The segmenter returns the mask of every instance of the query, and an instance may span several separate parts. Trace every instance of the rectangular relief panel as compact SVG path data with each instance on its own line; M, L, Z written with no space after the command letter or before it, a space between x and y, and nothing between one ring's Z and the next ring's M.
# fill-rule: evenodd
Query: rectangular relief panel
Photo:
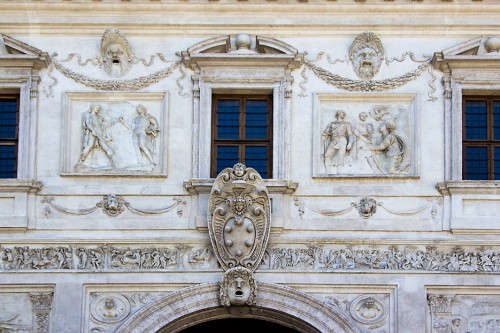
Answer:
M417 100L415 94L316 94L314 103L313 154L313 177L414 177L418 175L417 160L417 139L418 128L416 120Z
M167 147L168 96L166 92L141 93L130 93L70 92L65 94L65 104L63 118L62 175L74 175L83 176L87 175L138 176L167 176Z

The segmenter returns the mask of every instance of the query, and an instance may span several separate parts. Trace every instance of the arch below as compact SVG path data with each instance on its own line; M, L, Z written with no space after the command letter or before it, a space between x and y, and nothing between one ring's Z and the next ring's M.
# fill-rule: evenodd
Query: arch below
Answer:
M228 308L220 306L218 295L220 287L219 283L206 283L185 288L172 293L147 306L129 318L115 333L176 333L189 326L216 319L233 318L253 318L270 321L293 328L304 333L361 333L358 329L330 305L311 296L291 288L279 285L264 283L257 283L257 294L255 307L232 307Z

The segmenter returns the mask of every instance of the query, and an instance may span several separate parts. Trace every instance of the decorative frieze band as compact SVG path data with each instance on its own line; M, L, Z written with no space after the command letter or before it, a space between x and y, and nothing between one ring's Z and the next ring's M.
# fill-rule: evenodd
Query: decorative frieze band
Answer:
M386 248L366 245L361 246L343 245L324 247L311 244L304 248L268 247L258 270L329 271L344 270L369 271L401 271L500 273L500 252L484 248L478 248L423 246L390 246ZM210 246L198 247L180 244L167 247L128 247L107 245L95 246L53 246L0 246L0 271L32 270L89 271L130 270L194 270L219 269Z

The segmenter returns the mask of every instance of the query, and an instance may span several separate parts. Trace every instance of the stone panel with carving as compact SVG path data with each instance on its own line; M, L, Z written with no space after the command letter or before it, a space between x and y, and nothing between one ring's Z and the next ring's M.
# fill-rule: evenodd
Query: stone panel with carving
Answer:
M167 144L168 131L167 124L168 115L167 108L167 93L66 93L66 111L63 119L65 123L63 137L65 137L63 149L63 174L84 175L166 175L166 154L164 150Z
M485 289L483 288L480 294L467 294L462 290L456 290L456 294L450 289L444 294L431 292L427 295L431 320L431 333L443 332L460 333L494 333L500 331L500 296L497 289L491 290L488 294L484 294Z
M338 95L316 94L313 158L314 166L314 176L319 177L352 176L381 177L412 176L417 174L415 135L417 131L417 125L415 119L416 106L415 95L408 94L376 95Z

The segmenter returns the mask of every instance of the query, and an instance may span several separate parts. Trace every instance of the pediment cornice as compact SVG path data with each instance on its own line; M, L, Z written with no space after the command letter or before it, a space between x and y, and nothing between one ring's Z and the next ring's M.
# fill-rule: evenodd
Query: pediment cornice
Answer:
M39 70L48 66L50 62L50 58L48 54L32 46L4 34L0 34L0 67L28 67Z

